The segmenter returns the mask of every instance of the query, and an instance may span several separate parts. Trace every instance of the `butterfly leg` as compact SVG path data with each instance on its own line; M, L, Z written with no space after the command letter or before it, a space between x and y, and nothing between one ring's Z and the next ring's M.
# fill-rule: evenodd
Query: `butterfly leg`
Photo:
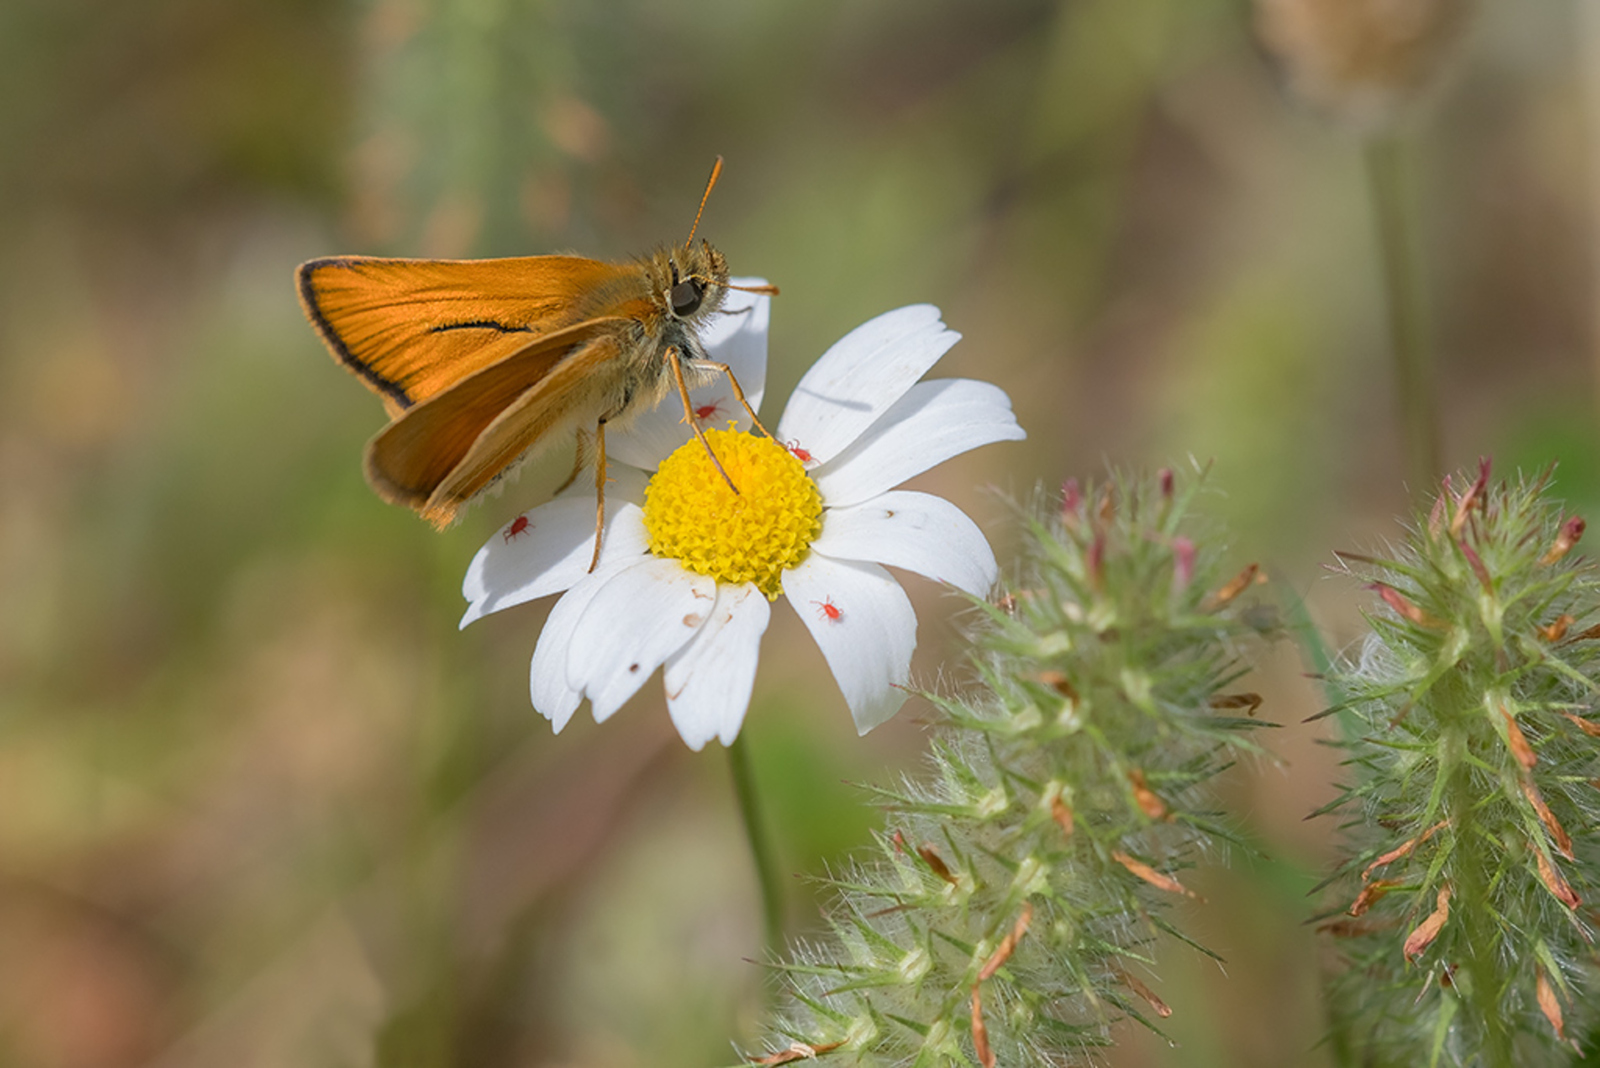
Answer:
M714 361L702 359L693 361L693 366L698 370L702 370L726 376L737 400L748 414L756 427L768 438L774 437L765 427L748 401L741 386L729 365Z
M668 351L667 360L671 367L685 412L686 420L697 439L705 449L717 470L729 487L736 494L740 493L710 446L693 415L694 410L678 355L678 350L674 348ZM725 367L718 363L716 367ZM736 394L739 388L735 385ZM744 402L741 394L740 401Z
M574 483L586 465L589 457L590 447L590 438L587 432L581 429L576 433L576 447L574 464L571 472L561 484L553 491L552 496L556 496L562 493Z
M601 551L605 514L606 456L604 440L607 417L602 416L597 422L595 434L596 446L596 473L595 484L597 499L596 527L594 549L588 570L591 574L596 569ZM582 461L582 450L580 445L580 465Z

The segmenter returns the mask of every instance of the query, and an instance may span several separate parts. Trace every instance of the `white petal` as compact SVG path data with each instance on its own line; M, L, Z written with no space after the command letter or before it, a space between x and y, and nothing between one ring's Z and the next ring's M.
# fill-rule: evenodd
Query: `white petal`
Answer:
M892 491L858 505L825 511L823 531L810 547L813 551L835 559L870 561L910 570L978 596L986 595L999 573L994 555L975 523L951 503L933 495L909 491Z
M530 667L530 696L535 709L552 722L553 731L561 732L582 701L582 692L568 683L568 661L578 621L600 590L619 572L632 565L614 562L600 567L592 574L585 574L554 606L539 637Z
M820 462L826 462L842 452L908 390L961 336L942 324L938 309L930 305L914 305L881 315L856 328L829 349L804 375L789 401L775 433L780 441L802 447Z
M692 750L699 751L714 736L727 746L736 738L749 704L757 666L760 642L771 616L767 598L752 585L719 585L716 604L708 621L693 640L665 661L664 680L669 713L682 738Z
M529 511L502 527L476 554L464 578L462 592L469 605L459 625L464 627L487 614L567 589L588 574L592 557L597 503L593 494L560 497ZM646 478L643 472L616 465L617 480L608 486L606 527L599 566L645 553L648 543L640 510Z
M625 703L666 658L684 646L704 624L716 602L716 582L709 577L687 571L675 560L646 557L643 562L620 571L600 588L575 625L566 665L568 686L589 696L596 722L603 722Z
M783 573L784 592L820 647L841 689L857 727L862 734L890 718L905 700L911 656L915 648L916 620L910 602L897 582L882 568L872 563L844 563L813 552L798 566Z
M730 365L752 407L759 409L764 392L771 296L730 290L721 310L699 332L709 359ZM650 471L693 435L685 422L681 401L674 387L655 409L640 414L627 428L606 436L609 456ZM715 406L700 422L701 428L725 429L731 419L743 430L751 426L749 416L737 401L725 375L689 391L696 410ZM733 279L734 284L749 285L766 284L760 279Z
M988 383L958 378L917 383L858 440L832 461L810 471L830 508L861 503L950 458L978 446L1001 440L1022 440L1026 435L1016 421L1005 392Z

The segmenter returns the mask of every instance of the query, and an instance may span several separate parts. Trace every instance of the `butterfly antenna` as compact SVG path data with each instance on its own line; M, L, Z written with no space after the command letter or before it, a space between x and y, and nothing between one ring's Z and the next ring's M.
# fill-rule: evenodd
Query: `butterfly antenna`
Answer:
M723 165L723 158L719 154L716 158L688 238L685 243L686 247L691 244L704 210L705 205L720 176Z

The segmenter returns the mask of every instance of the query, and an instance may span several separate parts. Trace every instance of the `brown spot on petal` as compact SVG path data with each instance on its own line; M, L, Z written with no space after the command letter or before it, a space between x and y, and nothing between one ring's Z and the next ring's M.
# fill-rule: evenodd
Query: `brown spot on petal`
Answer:
M698 628L703 621L703 617L695 613L689 613L684 616L682 620L683 625L688 628Z

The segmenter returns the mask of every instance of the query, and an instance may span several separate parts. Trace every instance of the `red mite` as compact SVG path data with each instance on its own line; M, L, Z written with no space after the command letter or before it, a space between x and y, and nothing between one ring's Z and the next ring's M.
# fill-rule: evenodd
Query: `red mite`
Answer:
M531 529L532 525L526 515L519 515L510 525L504 534L504 539L507 543Z
M703 422L708 420L717 415L722 409L722 403L720 399L700 406L694 410L694 417L697 422Z
M830 597L823 601L814 601L810 602L819 606L819 617L835 623L839 622L843 615L842 610L834 605Z
M803 448L796 442L787 443L787 449L798 459L804 464L813 462L814 458L807 450Z

